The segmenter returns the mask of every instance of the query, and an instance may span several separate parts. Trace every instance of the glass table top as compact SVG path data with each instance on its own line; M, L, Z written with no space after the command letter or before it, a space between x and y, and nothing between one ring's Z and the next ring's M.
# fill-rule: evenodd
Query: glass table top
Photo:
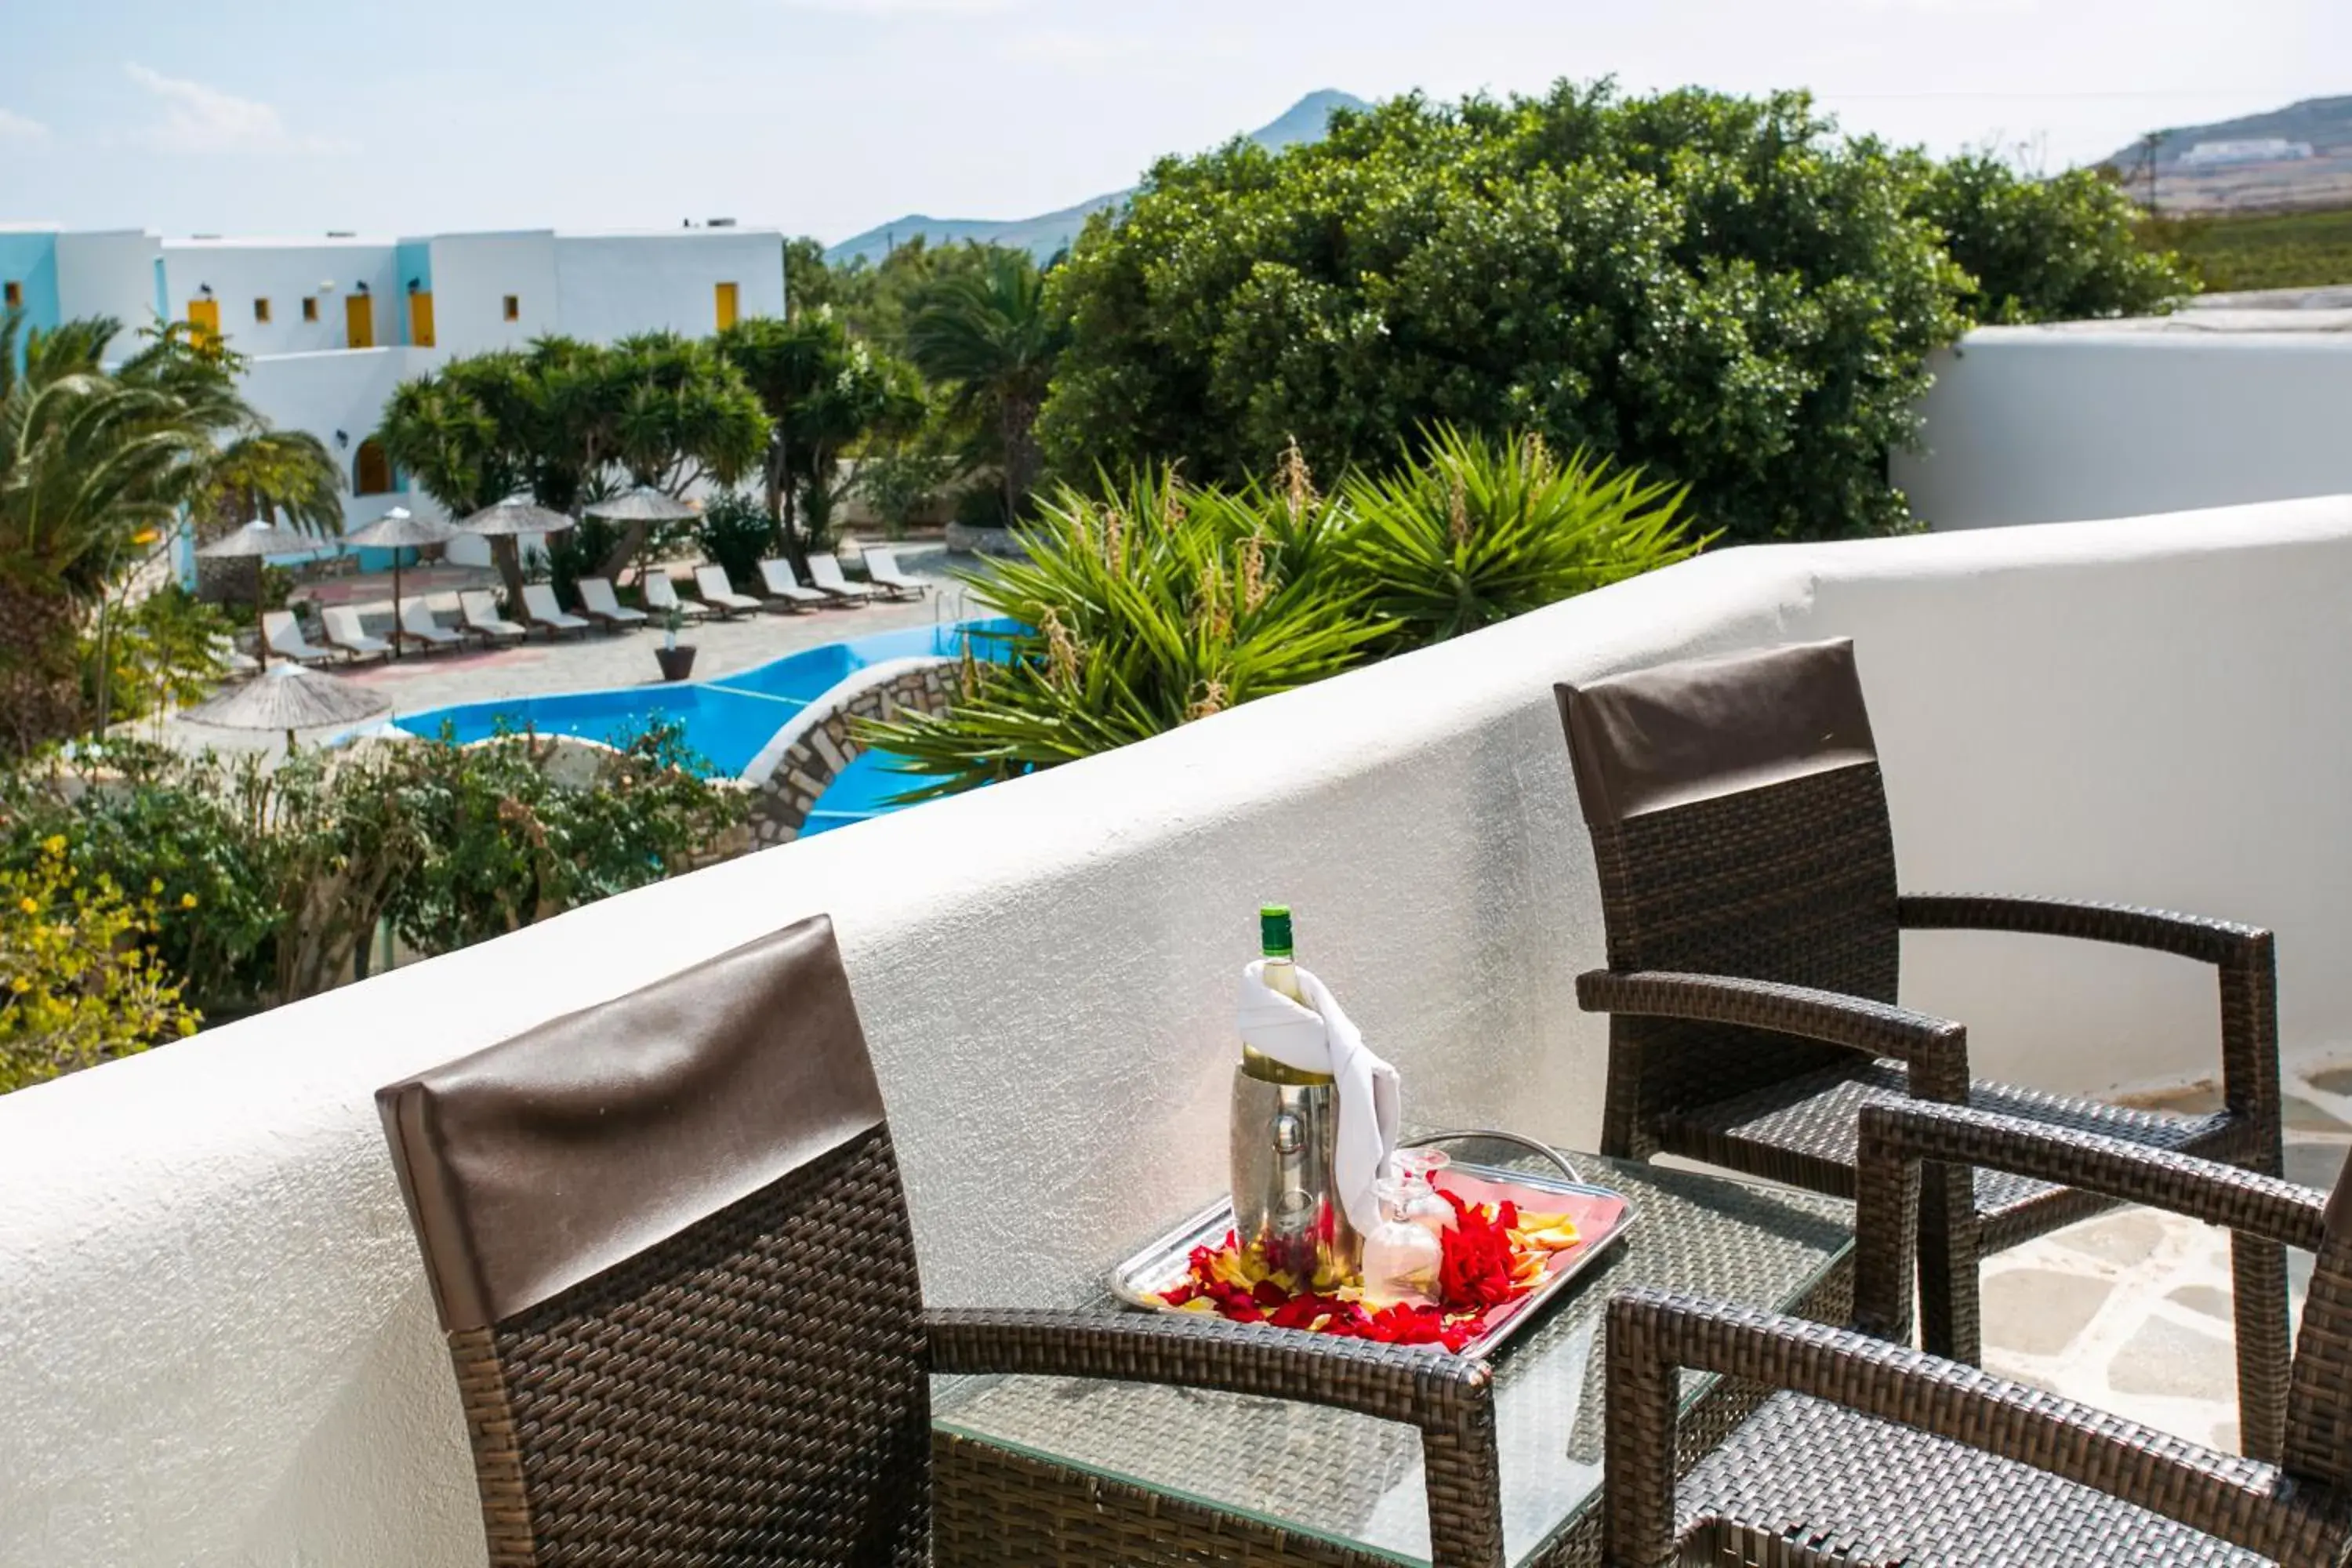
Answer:
M1767 1310L1790 1310L1849 1258L1852 1205L1828 1197L1582 1154L1571 1156L1585 1181L1625 1193L1638 1215L1622 1239L1496 1354L1496 1405L1507 1560L1516 1565L1536 1557L1597 1501L1602 1479L1602 1311L1611 1293L1637 1284L1662 1287ZM934 1419L937 1427L1105 1478L1123 1480L1409 1564L1429 1562L1427 1504L1418 1431L1402 1424L1282 1400L1087 1379L997 1377L940 1381ZM1549 1172L1549 1164L1495 1143L1454 1149L1455 1160ZM1685 1373L1686 1406L1710 1381Z

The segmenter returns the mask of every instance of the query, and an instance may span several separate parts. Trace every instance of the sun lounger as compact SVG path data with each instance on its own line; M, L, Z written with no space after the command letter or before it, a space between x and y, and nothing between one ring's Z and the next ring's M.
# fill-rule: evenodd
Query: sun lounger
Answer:
M667 612L675 608L689 619L701 618L710 614L709 607L698 602L683 598L677 594L675 584L666 571L656 570L646 574L644 582L644 596L648 608L657 616L666 618Z
M546 627L551 637L561 632L571 631L584 635L593 624L583 617L565 612L561 607L551 584L526 584L523 589L524 610L531 625Z
M265 612L262 622L264 637L269 652L306 664L328 661L333 657L331 649L320 647L309 642L292 611L278 610Z
M401 605L399 626L395 634L397 639L420 644L427 647L444 647L456 646L463 642L462 635L441 627L436 619L432 606L425 598L404 598Z
M393 651L393 643L366 634L356 607L348 605L327 606L320 612L325 636L331 647L354 657L388 658Z
M768 608L796 612L803 605L821 605L828 602L828 596L799 583L788 561L769 558L759 563L764 588L769 595Z
M878 590L868 584L849 583L836 557L829 553L810 555L808 563L810 579L814 587L838 600L854 603L865 603L875 597Z
M226 676L233 679L248 677L257 672L260 667L256 659L239 650L232 637L219 634L211 639L212 649Z
M863 559L869 581L895 598L915 598L928 591L930 584L902 572L896 562L894 552L886 547L873 546L865 550Z
M528 636L528 628L500 617L494 596L488 591L475 590L461 593L459 596L465 629L487 643L496 641L520 641Z
M578 579L575 584L584 614L616 630L632 629L647 622L649 618L646 612L620 605L609 581L600 577Z
M696 569L695 581L706 605L724 618L730 618L735 615L758 611L762 603L756 598L735 592L723 568L716 565L706 565Z

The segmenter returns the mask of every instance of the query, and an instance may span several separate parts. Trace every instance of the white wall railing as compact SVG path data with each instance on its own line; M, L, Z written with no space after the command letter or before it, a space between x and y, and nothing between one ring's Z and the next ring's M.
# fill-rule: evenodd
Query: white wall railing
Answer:
M2280 931L2285 1037L2302 1050L2352 1038L2352 836L2344 831L2352 727L2338 673L2352 665L2352 498L2118 522L1723 552L1078 765L725 865L126 1061L0 1100L0 1563L117 1568L200 1563L450 1566L481 1561L463 1425L370 1097L380 1084L658 977L820 910L835 916L904 1157L928 1294L937 1301L1054 1304L1081 1298L1118 1250L1209 1197L1222 1184L1230 972L1248 952L1259 898L1293 900L1304 952L1403 1072L1409 1116L1591 1143L1597 1132L1604 1031L1575 1008L1571 980L1603 951L1592 869L1551 702L1550 683L1694 651L1843 634L1855 637L1890 784L1904 886L2105 897L2259 920ZM1906 947L1906 1000L1967 1019L1979 1071L2065 1090L2194 1075L2212 1068L2217 1012L2210 976L2174 960L2022 939L1931 934Z

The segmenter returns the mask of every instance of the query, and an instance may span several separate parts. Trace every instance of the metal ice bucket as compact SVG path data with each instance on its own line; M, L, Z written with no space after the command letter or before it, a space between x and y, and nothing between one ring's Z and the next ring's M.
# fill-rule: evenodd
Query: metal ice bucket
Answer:
M1244 1246L1259 1245L1269 1268L1288 1274L1302 1285L1316 1279L1353 1279L1360 1272L1360 1243L1339 1199L1332 1161L1337 1142L1338 1091L1330 1076L1299 1071L1247 1047L1232 1080L1230 1167L1236 1240Z

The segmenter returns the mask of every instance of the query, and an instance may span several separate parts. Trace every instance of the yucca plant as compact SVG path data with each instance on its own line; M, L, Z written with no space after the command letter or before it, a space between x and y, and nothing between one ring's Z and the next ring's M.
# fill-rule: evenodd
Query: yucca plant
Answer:
M1318 498L1195 489L1163 471L1117 488L1106 481L1100 501L1064 489L1024 532L1029 558L965 580L977 601L1021 625L1002 664L966 658L961 692L949 711L866 726L866 742L899 754L933 783L907 792L906 800L950 794L1125 745L1255 699L1318 680L1360 662L1389 628L1343 584L1308 567L1335 525L1328 504Z
M1396 649L1435 643L1694 555L1715 536L1693 540L1679 517L1685 492L1580 450L1559 458L1535 435L1497 440L1443 425L1423 432L1421 455L1388 474L1350 476L1340 490L1352 521L1339 553L1375 611L1394 622Z

